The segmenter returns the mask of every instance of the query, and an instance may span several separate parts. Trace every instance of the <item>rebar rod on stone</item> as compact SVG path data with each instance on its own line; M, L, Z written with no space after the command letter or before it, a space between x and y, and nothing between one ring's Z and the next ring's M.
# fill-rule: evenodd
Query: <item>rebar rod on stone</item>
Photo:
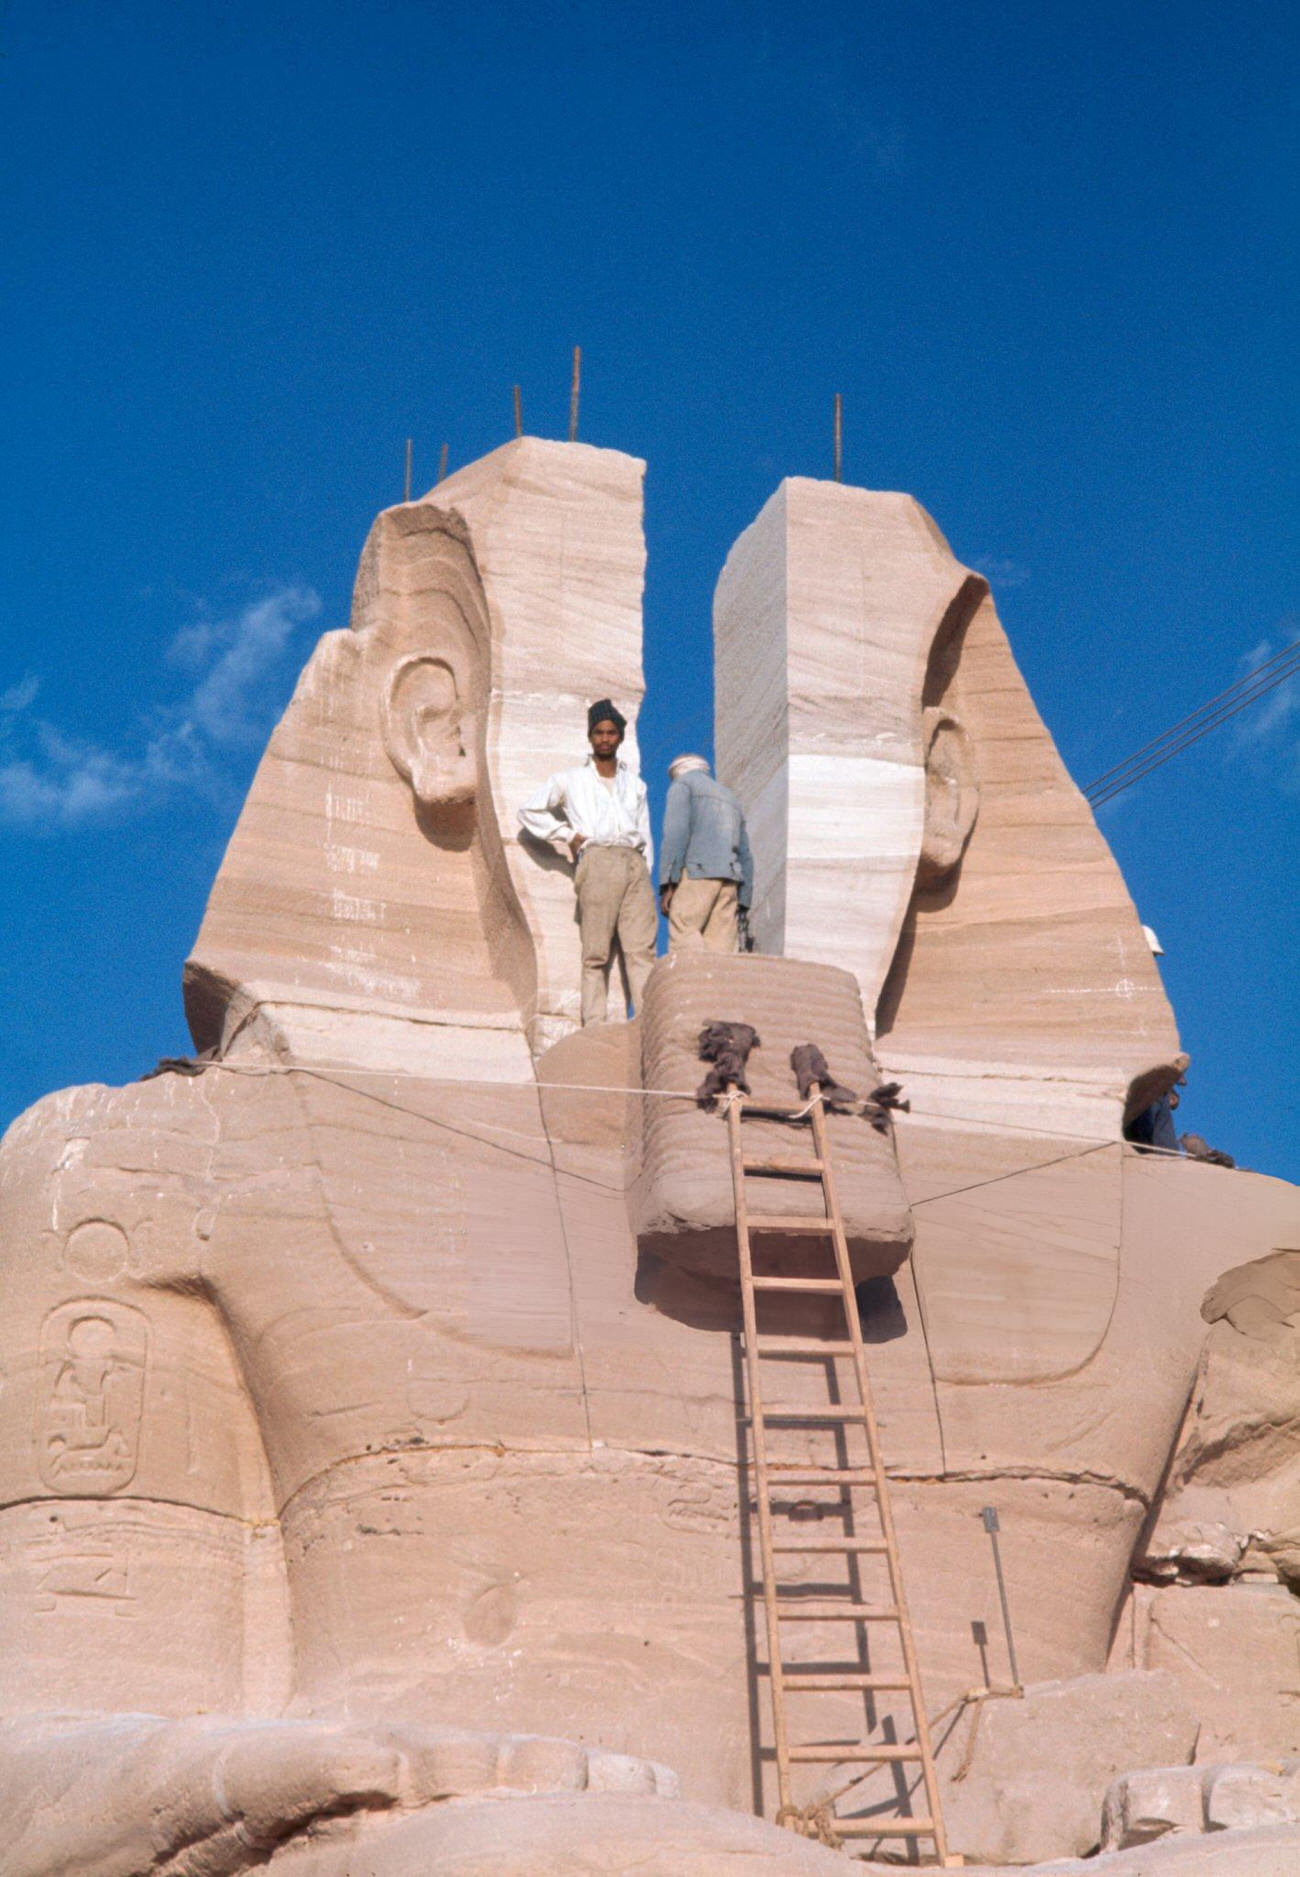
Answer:
M575 346L573 352L568 440L572 442L577 441L578 431L581 366L581 347Z
M998 1540L1000 1525L997 1511L993 1506L983 1508L980 1515L985 1528L990 1536L1013 1685L1019 1689L1021 1683L1015 1651L1009 1606Z

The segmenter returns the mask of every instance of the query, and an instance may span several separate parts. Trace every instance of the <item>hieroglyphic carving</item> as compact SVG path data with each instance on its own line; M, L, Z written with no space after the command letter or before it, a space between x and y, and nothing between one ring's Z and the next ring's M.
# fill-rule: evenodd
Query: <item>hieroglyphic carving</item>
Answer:
M104 1497L122 1490L133 1479L138 1462L148 1344L148 1322L141 1312L131 1307L94 1297L67 1302L51 1311L44 1321L41 1342L41 1382L37 1405L35 1436L38 1465L43 1481L54 1493L70 1497Z
M78 1278L89 1283L100 1284L111 1282L127 1268L129 1245L126 1235L118 1225L103 1219L91 1219L82 1222L69 1233L64 1246L64 1261L66 1268Z
M31 1561L36 1577L33 1611L41 1613L54 1609L57 1597L97 1598L120 1602L129 1598L129 1561L125 1547L109 1541L86 1538L79 1540L71 1534L60 1533L54 1542L47 1541L32 1551Z

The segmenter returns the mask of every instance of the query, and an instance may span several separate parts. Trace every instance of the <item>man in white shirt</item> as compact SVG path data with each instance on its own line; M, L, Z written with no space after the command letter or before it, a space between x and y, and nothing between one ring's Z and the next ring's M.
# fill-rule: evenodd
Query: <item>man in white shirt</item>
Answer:
M588 709L588 736L592 753L584 764L557 773L519 809L519 821L527 833L573 856L582 950L581 1014L583 1026L607 1020L608 980L616 942L621 952L632 1004L639 1011L645 981L654 962L657 916L651 879L652 847L645 782L618 755L627 723L610 699L602 699Z

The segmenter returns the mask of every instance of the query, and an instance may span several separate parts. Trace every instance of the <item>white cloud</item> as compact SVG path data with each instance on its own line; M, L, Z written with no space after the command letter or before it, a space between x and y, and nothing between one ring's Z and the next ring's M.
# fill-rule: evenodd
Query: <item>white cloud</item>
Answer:
M189 669L200 669L209 658L219 627L214 621L203 619L187 625L177 632L168 647L166 655L169 664Z
M261 735L265 724L265 707L258 693L258 683L266 671L276 665L297 625L318 615L322 604L315 593L300 587L287 588L246 609L237 618L215 629L209 645L220 653L196 687L189 703L193 721L217 744L237 744Z
M1293 672L1271 688L1264 691L1232 720L1234 753L1251 753L1269 763L1280 786L1288 793L1300 791L1300 672ZM1296 643L1295 620L1286 620L1277 641L1264 639L1239 661L1239 679L1260 668ZM1285 661L1274 667L1278 674L1289 667Z
M1292 722L1300 713L1300 676L1293 675L1243 713L1242 733L1247 739L1258 743L1270 739L1278 730Z
M287 656L296 629L321 613L321 599L307 587L289 586L278 589L229 618L193 622L178 633L167 653L168 661L196 673L192 689L182 700L162 705L138 722L136 738L123 748L111 748L70 737L31 711L41 685L32 675L0 691L0 825L38 833L75 829L144 809L174 789L220 790L222 755L262 738L284 696Z
M108 815L136 792L135 780L128 769L103 752L89 752L85 760L65 769L49 767L39 770L29 761L17 760L0 764L0 821L19 827L59 828L73 826Z
M30 675L0 693L0 712L13 713L25 711L34 701L39 691L41 681L36 676Z
M974 559L969 563L972 569L984 575L991 587L1004 589L1023 585L1029 582L1031 575L1029 569L1012 559L993 556L983 556Z

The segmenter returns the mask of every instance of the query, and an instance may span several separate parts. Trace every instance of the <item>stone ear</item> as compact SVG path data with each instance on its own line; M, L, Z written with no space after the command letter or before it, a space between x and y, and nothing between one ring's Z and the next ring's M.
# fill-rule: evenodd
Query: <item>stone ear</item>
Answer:
M916 884L929 889L942 883L960 861L978 814L979 792L969 740L961 721L945 709L932 707L923 711L924 743L926 754L926 801L924 834Z
M401 659L390 671L383 691L382 722L384 746L397 771L409 782L418 805L427 809L460 807L476 799L478 779L473 717L466 705L453 663L445 658L420 654Z

